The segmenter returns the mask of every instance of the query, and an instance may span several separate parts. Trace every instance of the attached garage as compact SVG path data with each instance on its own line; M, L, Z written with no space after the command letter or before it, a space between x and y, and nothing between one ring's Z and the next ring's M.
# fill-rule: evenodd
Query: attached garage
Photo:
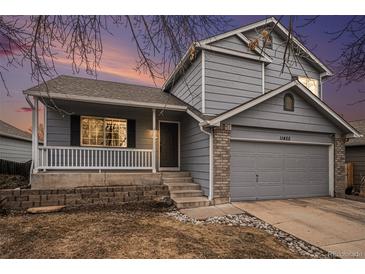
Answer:
M209 125L219 125L219 129L214 131L214 150L217 162L214 166L214 173L217 180L213 186L214 194L220 198L225 195L229 196L230 201L297 198L305 197L330 196L344 192L345 178L344 167L345 163L344 146L347 137L360 137L359 133L307 89L298 82L294 81L275 90L270 91L219 116L209 121ZM230 168L224 167L226 162Z
M329 146L319 145L293 144L262 142L236 141L231 141L231 179L230 192L232 201L270 199L322 196L329 196Z

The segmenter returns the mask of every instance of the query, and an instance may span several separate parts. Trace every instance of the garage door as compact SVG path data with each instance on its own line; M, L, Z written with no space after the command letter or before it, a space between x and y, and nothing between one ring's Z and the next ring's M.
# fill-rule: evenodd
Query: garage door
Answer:
M325 196L329 195L328 154L328 146L305 145L255 142L231 141L231 201L248 200L289 198L319 196Z

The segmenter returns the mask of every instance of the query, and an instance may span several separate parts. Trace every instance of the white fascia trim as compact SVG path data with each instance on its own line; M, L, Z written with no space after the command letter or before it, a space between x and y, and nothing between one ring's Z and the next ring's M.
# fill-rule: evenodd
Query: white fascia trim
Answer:
M201 96L202 106L202 113L205 114L206 105L205 98L205 52L206 51L202 50L202 58L201 62L202 76L201 74L202 80L202 92Z
M55 93L39 92L35 92L31 91L25 94L38 97L45 97L45 98L49 97L53 99L59 99L76 101L85 102L96 103L100 103L114 105L119 105L135 107L151 108L164 109L179 111L186 111L187 107L185 106L171 105L167 104L153 103L141 102L128 100L112 99L98 97L84 96L70 95Z
M332 76L333 74L333 72L326 66L313 54L295 37L293 35L293 40L295 44L296 44L307 54L325 71L327 77L328 76ZM275 24L277 23L277 27L287 36L289 35L289 31L279 22L278 24L277 21L274 17L273 19Z
M265 24L271 23L272 21L276 19L272 17L265 19L255 23L250 24L228 32L211 37L200 41L199 43L202 44L207 44L226 38L230 36L236 35L238 33L244 32L251 29L259 27Z
M222 48L214 46L208 45L199 45L198 47L202 49L203 49L215 52L222 53L226 54L243 58L250 59L254 60L268 63L269 61L265 58L260 56L256 56L254 55L241 52L239 52Z
M241 112L250 108L271 98L279 94L284 91L289 89L295 86L299 88L303 93L314 101L318 105L337 121L352 133L356 137L361 137L362 135L358 132L350 125L337 114L332 110L325 104L315 95L305 87L297 80L289 83L277 89L267 93L255 99L221 115L207 122L212 126L217 125L222 121L240 113Z
M183 66L184 66L186 62L190 52L192 49L192 48L196 46L196 43L192 43L182 58L179 62L175 67L174 69L166 80L162 87L162 91L166 91L165 90L172 80Z
M271 63L272 62L273 62L272 58L268 55L262 50L256 47L255 46L254 50L256 53L267 59L267 61ZM246 36L241 33L237 33L236 36L240 39L248 46L250 42L250 41Z

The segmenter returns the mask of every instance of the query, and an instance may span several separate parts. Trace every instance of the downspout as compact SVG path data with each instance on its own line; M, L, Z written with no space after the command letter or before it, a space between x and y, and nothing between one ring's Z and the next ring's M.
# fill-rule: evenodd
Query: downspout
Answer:
M212 201L213 197L213 171L214 173L213 164L213 136L212 132L206 131L203 127L203 126L200 122L199 126L201 131L209 136L209 191L208 200L211 201Z

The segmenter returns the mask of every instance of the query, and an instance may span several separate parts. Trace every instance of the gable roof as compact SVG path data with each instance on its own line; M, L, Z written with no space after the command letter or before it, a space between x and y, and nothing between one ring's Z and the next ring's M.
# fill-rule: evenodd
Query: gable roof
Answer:
M267 25L276 25L275 30L279 32L282 36L287 37L289 34L289 30L283 25L274 17L269 17L269 18L247 25L233 30L216 36L200 41L200 43L209 43L223 39L233 35L238 35L238 36L244 32ZM333 76L333 71L325 65L308 49L293 35L293 42L304 52L311 58L313 62L318 64L321 69L325 72L327 76ZM261 49L257 49L260 51L261 53Z
M244 26L215 36L210 37L201 41L195 42L191 45L186 53L175 68L167 79L162 87L163 90L166 90L171 84L175 82L181 69L190 64L189 53L192 48L202 49L234 55L245 58L253 59L267 63L271 63L272 61L271 57L265 53L262 49L258 47L254 49L258 56L256 57L252 55L244 53L239 53L235 51L231 50L223 49L209 44L226 38L232 36L237 36L241 40L247 45L251 42L243 33L244 32L267 25L271 24L276 26L275 30L279 32L282 36L287 37L289 33L288 29L283 25L274 17L269 17L269 18L250 24ZM324 64L308 49L296 38L293 36L293 41L301 50L307 54L310 60L320 68L323 72L325 76L332 76L333 73L329 67Z
M354 128L360 132L363 136L359 138L351 139L346 144L346 146L365 146L365 118L364 120L360 120L354 121L349 122Z
M164 92L159 88L108 81L77 77L71 76L61 75L53 79L24 91L24 94L39 97L70 100L111 104L116 104L140 107L161 108L175 110L184 110L188 109L186 104L176 97L168 93Z
M28 141L32 141L32 137L31 133L26 132L5 122L1 120L0 121L0 136L4 136L6 137L18 139Z
M221 122L240 113L257 105L285 91L289 89L294 89L302 94L306 98L320 111L331 120L345 131L351 133L353 137L362 137L361 133L355 129L347 122L322 101L303 85L299 81L295 80L276 89L268 92L260 96L253 99L225 112L214 118L208 121L207 120L207 124L212 126L217 125Z

